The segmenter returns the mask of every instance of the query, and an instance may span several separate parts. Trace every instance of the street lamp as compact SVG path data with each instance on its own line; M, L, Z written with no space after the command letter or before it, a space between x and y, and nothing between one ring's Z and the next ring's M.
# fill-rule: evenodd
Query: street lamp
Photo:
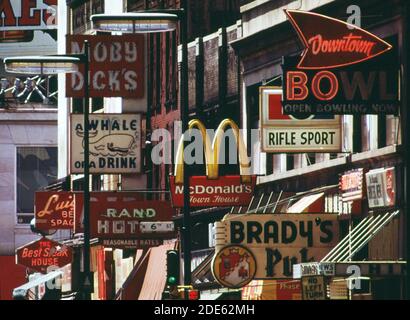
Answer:
M89 94L88 86L89 60L89 45L88 41L84 41L84 54L44 56L32 56L12 57L4 59L5 69L9 73L38 74L48 75L62 73L69 73L78 72L80 63L84 65L84 121L84 212L84 244L83 257L84 275L82 281L81 288L82 298L85 300L91 300L91 285L93 281L90 270L90 227L89 223L90 207L90 197L89 190L90 186L89 175Z
M187 22L186 11L182 8L186 8L186 0L182 0L181 5L182 9L145 10L140 12L119 14L115 15L101 14L92 15L90 18L93 24L93 29L105 32L142 33L166 32L175 30L179 21L180 26L180 36L182 48L181 77L181 113L182 129L185 135L188 129L188 62L187 39ZM191 257L190 220L189 176L188 168L183 161L184 173L183 183L184 187L183 228L184 268L184 285L190 285L191 281ZM187 142L183 138L184 150L186 149Z

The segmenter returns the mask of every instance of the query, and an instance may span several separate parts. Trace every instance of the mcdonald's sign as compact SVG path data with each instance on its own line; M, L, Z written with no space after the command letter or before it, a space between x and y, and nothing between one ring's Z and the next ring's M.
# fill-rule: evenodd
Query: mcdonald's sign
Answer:
M190 183L190 206L195 207L222 206L241 206L248 205L252 197L256 181L256 176L251 174L250 160L248 159L245 145L239 131L238 127L234 121L230 119L226 119L222 121L216 130L214 138L211 145L210 138L204 125L199 119L194 119L189 122L188 131L197 128L200 132L203 140L206 165L206 176L191 176L189 181ZM229 127L233 130L238 152L240 175L219 176L219 165L218 161L220 153L220 147L224 137L225 129ZM176 157L175 175L170 177L171 198L173 207L183 207L183 193L184 189L183 182L183 166L184 158L183 141L181 137Z

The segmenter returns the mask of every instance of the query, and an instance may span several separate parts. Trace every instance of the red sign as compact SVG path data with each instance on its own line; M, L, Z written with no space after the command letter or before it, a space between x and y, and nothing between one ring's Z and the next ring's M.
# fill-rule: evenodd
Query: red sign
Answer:
M74 233L83 233L84 231L83 222L84 210L83 212L84 207L83 198L83 192L76 192L74 193L75 207L75 214L74 229Z
M346 202L355 200L359 200L363 198L364 189L363 186L363 181L364 177L362 168L358 169L355 169L347 172L340 176L339 183L339 189L342 195L342 200Z
M246 206L249 204L252 197L256 182L256 176L252 176L250 183L243 183L241 180L241 176L221 176L216 179L209 179L205 176L190 176L190 207L227 206ZM173 207L184 207L183 194L184 188L182 184L175 184L175 176L170 176L170 184L171 196Z
M89 55L90 69L90 76L89 91L90 97L112 97L135 98L143 98L145 89L144 78L144 36L140 35L124 35L120 36L102 35L67 35L67 53L80 53L84 51L84 41L88 39L90 47ZM67 76L66 97L83 97L84 81L84 68L80 65L80 72L69 74Z
M149 200L141 200L139 196L131 193L111 192L92 192L90 200L90 235L92 237L103 239L168 239L175 236L175 232L159 233L141 233L139 223L147 221L172 221L173 210L169 202L165 201Z
M358 27L336 19L315 13L295 10L284 10L306 48L297 67L300 69L326 69L349 65L370 59L383 53L391 49L391 45L374 35Z
M50 267L60 268L72 262L72 248L46 238L41 238L41 239L33 242L16 250L16 263L22 265L42 273L47 273Z
M35 225L37 229L45 231L56 229L73 229L74 223L74 195L70 192L61 192L48 191L44 192L35 192Z
M0 31L15 30L35 30L56 29L57 27L56 23L57 9L57 0L44 0L40 1L26 0L0 0Z

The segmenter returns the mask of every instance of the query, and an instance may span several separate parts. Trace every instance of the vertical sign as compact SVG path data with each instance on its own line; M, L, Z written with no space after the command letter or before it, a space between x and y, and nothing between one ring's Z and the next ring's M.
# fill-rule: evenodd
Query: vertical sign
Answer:
M90 84L89 91L90 97L112 97L135 98L142 98L144 95L145 84L144 83L144 44L145 39L143 35L124 35L120 36L102 35L67 35L67 53L81 53L84 49L84 41L88 39L90 46ZM84 96L84 73L81 66L79 72L67 75L66 96L79 98Z
M396 190L395 167L389 168L382 168L369 171L366 175L367 194L369 206L370 208L385 207L394 206L396 201Z

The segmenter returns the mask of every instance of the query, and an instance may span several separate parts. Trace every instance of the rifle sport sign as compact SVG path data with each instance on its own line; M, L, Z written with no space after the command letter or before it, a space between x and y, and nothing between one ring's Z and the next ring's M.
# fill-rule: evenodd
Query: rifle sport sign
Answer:
M110 173L114 174L125 173L139 173L141 169L141 116L138 114L92 114L89 118L89 143L90 165L90 173ZM79 114L71 114L71 173L83 173L84 157L84 124L83 115Z

